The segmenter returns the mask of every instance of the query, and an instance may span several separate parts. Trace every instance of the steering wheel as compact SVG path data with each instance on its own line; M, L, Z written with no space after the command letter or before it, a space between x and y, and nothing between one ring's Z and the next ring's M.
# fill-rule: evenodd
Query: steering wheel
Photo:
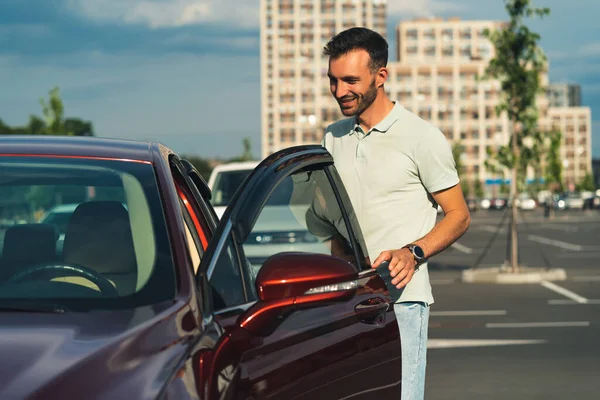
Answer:
M6 283L16 283L28 280L35 280L39 277L50 280L56 278L75 276L81 277L95 284L103 295L107 297L119 297L119 293L109 280L94 270L77 264L71 263L56 262L47 264L35 265L24 269L13 275Z

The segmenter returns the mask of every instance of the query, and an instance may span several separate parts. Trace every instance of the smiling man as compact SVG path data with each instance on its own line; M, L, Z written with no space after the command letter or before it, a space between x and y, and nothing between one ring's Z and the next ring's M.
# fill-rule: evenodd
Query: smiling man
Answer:
M392 283L403 291L395 307L402 345L402 399L418 400L424 398L427 332L430 306L433 300L427 267L427 259L448 247L466 231L470 222L470 215L463 196L450 145L441 131L388 98L384 88L387 77L388 44L380 34L365 28L352 28L335 35L323 50L329 58L328 74L331 92L337 101L343 114L349 118L334 123L326 129L323 144L332 155L352 202L366 242L373 268L379 267L384 261L388 261ZM442 207L445 217L436 225L437 204Z

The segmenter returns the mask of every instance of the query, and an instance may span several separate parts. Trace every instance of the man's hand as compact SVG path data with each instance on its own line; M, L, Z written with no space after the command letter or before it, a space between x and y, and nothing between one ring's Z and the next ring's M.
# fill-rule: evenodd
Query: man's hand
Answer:
M405 287L411 280L416 270L417 263L411 251L407 248L401 248L403 249L391 250L382 252L377 258L372 265L372 268L378 268L382 262L389 261L390 274L392 278L392 283L399 289Z

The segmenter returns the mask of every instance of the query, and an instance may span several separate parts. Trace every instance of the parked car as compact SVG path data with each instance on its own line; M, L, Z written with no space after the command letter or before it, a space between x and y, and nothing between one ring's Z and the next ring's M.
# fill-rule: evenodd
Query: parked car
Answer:
M57 234L57 252L60 253L63 245L65 232L72 214L80 203L68 203L66 204L61 204L51 208L41 218L39 222L42 224L51 224L56 228Z
M265 159L253 170L233 197L219 222L210 203L211 190L191 164L160 144L82 137L10 136L0 137L1 190L10 190L18 197L46 202L55 201L68 181L71 189L94 187L98 195L95 200L83 199L73 212L66 227L62 252L55 252L56 226L38 222L8 228L0 261L0 357L8 368L0 377L0 399L37 398L153 399L348 398L362 392L386 398L400 398L401 358L398 327L392 305L395 300L381 275L367 264L361 232L330 154L320 146L303 146L286 149ZM291 181L288 205L299 224L305 217L291 206L320 207L319 212L335 212L335 222L321 217L345 239L350 252L332 256L329 248L319 253L312 251L280 252L276 249L255 272L248 266L246 242L258 231L257 225L274 196L286 191L280 184ZM322 196L324 190L336 192L337 196Z
M582 210L584 207L584 198L582 197L580 193L566 193L563 198L565 202L565 208L570 209L575 209Z
M505 209L508 205L508 199L506 198L494 198L490 199L490 209L500 210Z
M517 196L516 202L516 206L520 209L525 211L529 211L533 210L537 207L537 203L535 199L531 197L528 193L522 193Z
M208 181L208 185L212 192L211 203L218 217L220 218L229 204L235 193L257 165L259 162L251 161L246 162L233 162L216 166L212 171Z
M480 207L485 210L488 210L491 206L491 199L487 198L482 198L480 202Z
M291 198L294 182L290 179L286 179L277 188L262 211L260 218L256 221L253 231L244 244L246 257L254 269L258 270L264 261L274 253L298 251L322 253L328 251L328 246L310 233L303 218L307 211L309 198L304 199L300 204L296 199L293 203ZM244 181L258 164L258 162L237 162L217 166L209 178L208 185L212 192L211 202L220 218L237 190L241 187Z

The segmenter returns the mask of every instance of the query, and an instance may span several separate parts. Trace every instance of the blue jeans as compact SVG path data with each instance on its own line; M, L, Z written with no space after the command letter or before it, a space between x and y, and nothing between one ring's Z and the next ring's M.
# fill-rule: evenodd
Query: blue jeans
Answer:
M394 308L400 332L402 363L402 382L401 387L402 391L401 400L420 400L424 399L426 367L427 339L428 334L429 312L430 307L426 303L416 302L404 302L394 304Z

